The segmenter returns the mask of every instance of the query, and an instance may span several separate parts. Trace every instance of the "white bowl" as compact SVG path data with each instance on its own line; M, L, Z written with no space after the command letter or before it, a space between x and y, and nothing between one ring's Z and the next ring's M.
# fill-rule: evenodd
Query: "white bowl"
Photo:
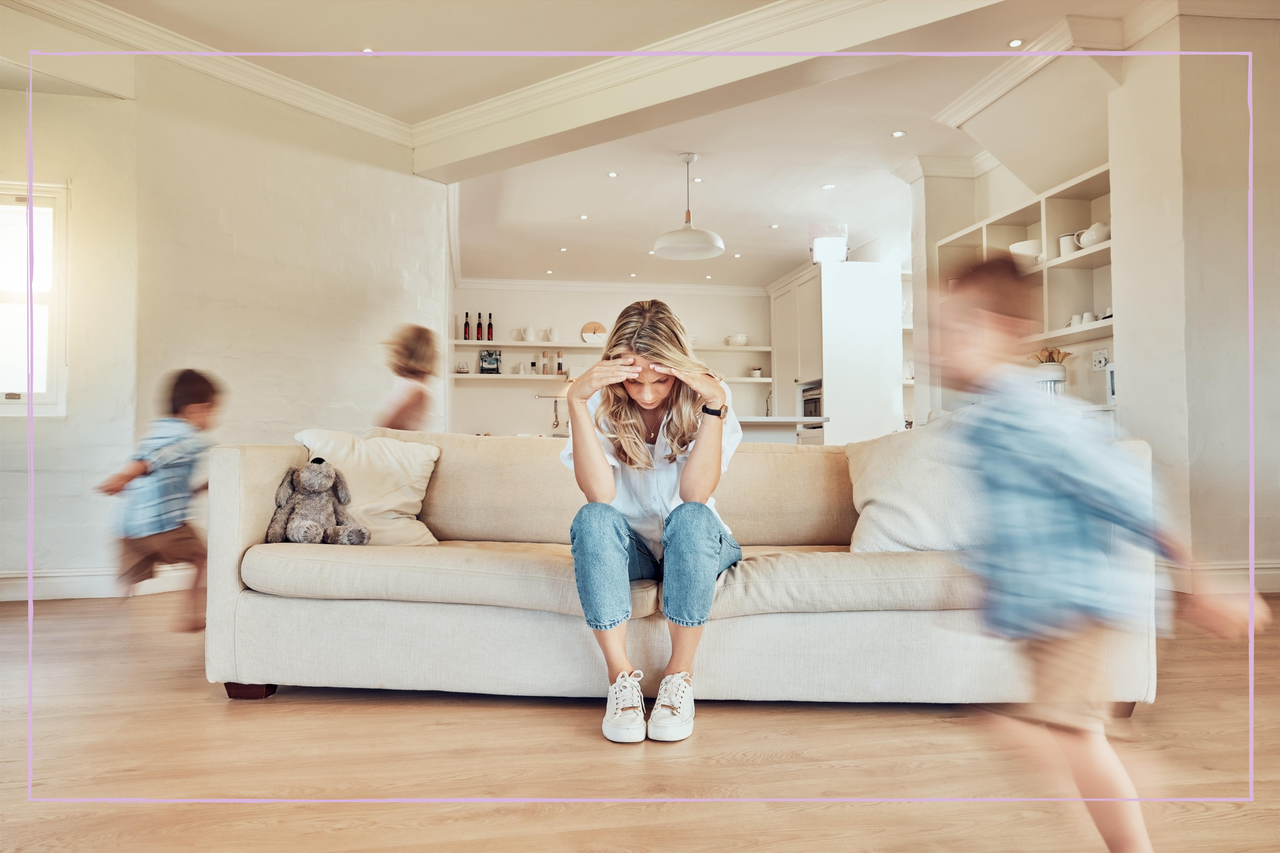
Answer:
M726 344L730 346L745 346L748 342L748 335L744 334L733 334L725 338Z
M1037 263L1036 258L1042 251L1042 240L1028 240L1012 244L1009 248L1010 253L1018 262L1031 267Z

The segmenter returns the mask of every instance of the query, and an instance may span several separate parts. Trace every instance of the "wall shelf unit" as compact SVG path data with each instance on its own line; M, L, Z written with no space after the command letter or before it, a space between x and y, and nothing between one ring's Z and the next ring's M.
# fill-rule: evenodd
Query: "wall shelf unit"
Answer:
M1007 252L1011 244L1027 240L1041 240L1046 262L1023 269L1023 279L1030 293L1037 333L1021 340L1029 354L1041 348L1093 343L1072 351L1074 357L1067 360L1067 393L1098 405L1106 401L1105 371L1092 371L1092 350L1107 350L1108 361L1115 361L1112 316L1086 324L1067 325L1074 316L1089 313L1102 318L1112 306L1111 240L1061 255L1059 237L1089 228L1095 222L1111 223L1109 165L1103 165L1039 196L1034 202L968 227L936 243L939 274L937 309L944 312L951 281L974 264ZM943 388L943 407L950 409L969 401L965 397Z

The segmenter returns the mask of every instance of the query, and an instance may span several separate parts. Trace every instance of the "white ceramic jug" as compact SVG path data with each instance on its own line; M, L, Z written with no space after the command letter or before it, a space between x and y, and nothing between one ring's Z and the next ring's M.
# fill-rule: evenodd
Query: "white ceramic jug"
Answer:
M1105 241L1109 239L1110 235L1110 227L1102 222L1098 222L1093 224L1090 228L1077 232L1074 236L1075 241L1081 248L1086 249Z

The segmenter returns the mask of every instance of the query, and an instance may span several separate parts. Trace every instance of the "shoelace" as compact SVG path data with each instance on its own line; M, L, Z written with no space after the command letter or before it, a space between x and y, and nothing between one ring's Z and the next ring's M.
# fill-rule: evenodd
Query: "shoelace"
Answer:
M655 709L663 707L669 708L678 715L681 711L683 703L689 691L690 686L685 679L689 677L689 672L680 672L664 679L660 685L658 696L655 703Z
M644 672L637 670L629 674L620 673L611 688L614 692L614 716L619 717L625 710L643 710L643 697L639 682Z

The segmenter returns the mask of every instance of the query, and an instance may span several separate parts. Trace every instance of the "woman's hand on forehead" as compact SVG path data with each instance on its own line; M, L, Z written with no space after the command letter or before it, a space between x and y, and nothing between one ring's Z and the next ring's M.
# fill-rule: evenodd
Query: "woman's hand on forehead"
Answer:
M686 384L705 401L711 404L713 408L718 408L726 401L724 390L716 379L706 372L681 370L654 362L649 365L650 369L662 374L669 375Z

